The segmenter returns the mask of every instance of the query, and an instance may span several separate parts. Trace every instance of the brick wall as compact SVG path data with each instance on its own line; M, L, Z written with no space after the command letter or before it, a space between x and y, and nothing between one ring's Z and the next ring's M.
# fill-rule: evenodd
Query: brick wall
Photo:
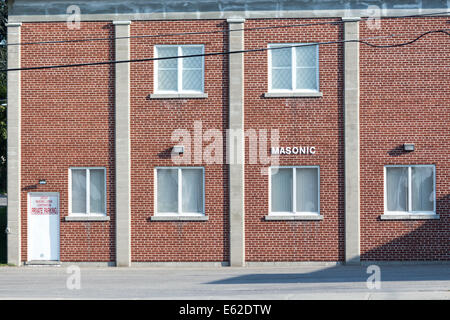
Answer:
M21 147L22 229L22 260L27 261L27 192L60 192L60 227L60 261L115 261L114 237L114 218L115 214L114 195L114 81L113 66L90 66L84 67L29 71L22 71ZM106 168L107 212L111 217L111 222L65 222L64 217L68 215L68 186L69 169L69 167L100 166ZM22 46L22 67L104 61L113 59L113 41L96 41L89 42ZM22 42L64 40L86 38L99 38L112 37L114 33L112 24L104 22L81 23L81 29L69 30L65 23L24 23L22 27ZM47 179L47 185L37 185L39 179Z
M375 49L361 45L361 249L363 260L450 259L449 181L449 154L447 150L450 100L447 46L447 36L431 35L411 46L392 49ZM61 261L115 261L114 150L114 66L85 67L22 72L22 155L22 259L27 261L27 192L60 192L61 224ZM249 164L249 145L246 146L245 206L246 261L342 261L344 257L344 221L343 68L343 44L320 46L320 98L263 98L267 88L267 52L245 54L245 129L279 129L281 146L316 145L316 155L280 155L280 165L320 165L320 212L324 217L323 221L265 221L269 200L268 177L261 174L262 164ZM228 56L205 57L205 89L208 99L150 99L153 88L153 62L131 63L131 141L132 261L228 261L228 166L221 164L193 163L205 167L205 209L209 222L171 222L149 221L154 212L154 167L174 165L170 158L171 136L174 129L187 129L193 134L194 121L202 120L203 131L216 128L224 132L228 123ZM442 219L433 221L380 221L379 217L383 212L383 166L390 164L436 164L437 212ZM68 169L73 166L106 166L107 182L107 210L111 222L65 222L64 217L68 215ZM114 41L90 42L22 46L22 67L114 60ZM245 31L245 49L266 47L270 43L296 43L343 40L343 25L316 26ZM105 22L83 22L80 30L68 30L65 23L23 23L22 42L84 38L106 38L114 35L114 26ZM131 39L131 59L152 57L155 44L205 44L205 53L227 51L228 35L220 32L214 34ZM224 20L186 20L182 21L132 21L131 36L198 31L221 31L229 28ZM361 39L380 35L406 33L394 41L410 40L424 31L447 27L445 18L383 20L381 30L371 30L361 21ZM340 20L326 19L248 19L245 28ZM399 146L406 142L415 142L416 152L402 153ZM47 179L47 185L37 185L38 179ZM380 45L394 40L372 40Z
M171 141L171 133L177 129L187 129L194 139L194 121L202 120L203 131L210 129L217 129L223 132L228 122L227 112L228 108L228 57L224 56L205 57L205 92L209 97L205 99L149 99L149 94L154 93L153 72L153 62L131 64L131 185L132 217L132 261L228 261L228 173L227 166L222 164L194 163L190 166L203 166L205 174L205 213L209 217L208 221L173 222L149 221L154 212L154 168L158 166L173 166L169 150L177 143ZM131 59L137 59L153 56L154 45L163 44L203 44L205 53L226 51L228 44L227 32L184 36L166 36L159 38L141 38L131 39ZM131 26L131 36L204 31L219 31L228 29L224 20L207 20L205 21L134 21ZM210 143L203 142L203 148Z
M361 45L361 109L360 113L361 129L361 251L363 260L450 260L450 254L450 155L448 150L450 114L450 74L448 68L450 61L448 35L429 35L410 46L387 49L376 49ZM436 205L440 220L417 221L380 221L380 215L384 212L383 177L383 166L396 164L434 164L436 168ZM414 19L383 19L380 30L371 30L365 23L361 23L361 38L402 33L401 37L370 41L379 44L398 43L410 40L429 30L448 28L447 18L418 18ZM409 153L402 152L401 145L407 142L415 143L416 151Z
M263 94L268 91L268 75L267 52L259 53L250 53L245 55L245 129L278 129L280 133L280 146L316 146L316 155L280 155L280 166L320 165L320 212L324 217L324 221L265 221L264 216L268 214L269 195L267 175L261 175L262 165L246 165L245 186L246 228L246 261L337 261L343 259L344 224L343 145L342 140L343 134L342 73L343 55L342 45L326 45L319 48L320 78L320 90L324 96L320 98L264 98ZM245 33L245 49L266 48L271 43L303 43L327 41L334 41L342 39L342 26L322 25L320 26L283 28L249 31ZM302 19L270 19L266 20L246 20L245 28L336 21L327 19L316 20ZM247 144L247 163L249 149Z

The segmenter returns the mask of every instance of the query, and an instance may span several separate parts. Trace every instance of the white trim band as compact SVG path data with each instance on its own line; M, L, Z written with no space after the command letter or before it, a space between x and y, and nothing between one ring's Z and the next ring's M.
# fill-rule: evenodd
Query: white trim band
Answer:
M303 98L312 97L323 97L323 93L321 92L291 92L287 93L281 92L266 92L268 93L264 93L264 97L267 98L290 98L305 97Z
M129 21L113 21L112 23L115 25L130 25L131 23L131 21L127 20Z
M434 214L383 214L385 215L380 215L380 220L438 220L440 219L440 215Z
M207 221L209 220L209 216L183 216L179 215L181 216L151 216L150 219L152 221Z
M366 9L352 9L354 10L340 9L332 10L326 9L321 10L282 10L262 11L258 10L236 11L214 11L208 12L204 11L194 12L160 12L138 13L116 13L94 14L81 14L81 21L98 21L151 20L181 20L222 19L230 19L232 23L237 23L241 19L260 19L301 18L331 18L348 17L352 19L355 17L366 17L370 16L370 12ZM67 14L45 15L12 15L8 17L10 23L21 22L67 22ZM382 17L439 13L447 11L449 13L448 8L435 8L431 9L387 9L382 11ZM239 16L243 18L235 18Z
M267 221L297 221L301 220L308 221L319 221L324 219L323 215L296 215L292 214L294 215L267 215L263 218Z
M105 221L110 221L110 217L108 216L65 216L64 220L67 222L86 222Z
M181 93L177 94L177 93L172 94L168 93L156 93L152 94L149 94L149 99L203 99L208 98L208 94L206 93Z

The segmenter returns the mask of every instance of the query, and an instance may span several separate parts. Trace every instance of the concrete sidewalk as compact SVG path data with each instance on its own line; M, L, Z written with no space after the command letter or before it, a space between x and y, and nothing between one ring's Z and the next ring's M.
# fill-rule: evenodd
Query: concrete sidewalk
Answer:
M381 289L369 289L367 285L367 266L342 266L322 267L302 266L298 267L196 268L149 268L145 267L125 268L105 268L79 267L81 289L69 289L66 284L73 285L73 274L68 266L54 267L0 267L0 299L194 299L198 300L211 299L393 299L450 299L450 265L416 265L406 266L380 265L381 275Z

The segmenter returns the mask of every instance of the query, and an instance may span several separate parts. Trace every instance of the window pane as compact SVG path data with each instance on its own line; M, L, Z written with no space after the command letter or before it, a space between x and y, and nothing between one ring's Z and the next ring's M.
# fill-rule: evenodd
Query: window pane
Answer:
M434 211L434 168L430 167L412 167L412 211Z
M174 57L178 56L178 48L176 47L158 47L157 50L158 58L169 57ZM177 68L178 59L169 59L165 60L157 60L158 62L158 68Z
M178 173L177 169L157 169L157 208L158 212L178 212Z
M292 63L292 51L291 47L286 49L275 49L271 50L272 60L272 67L286 67L290 68ZM287 45L280 45L281 47L285 46L289 46ZM275 46L270 46L273 47L277 47Z
M177 91L178 89L178 81L177 70L159 70L158 73L158 90L169 91Z
M198 169L182 169L182 212L192 212L199 213L203 212L203 171Z
M202 57L195 57L191 58L184 58L183 61L183 69L186 68L199 68L199 69L203 68L202 63ZM182 54L183 56L192 55L202 54L202 47L182 47Z
M86 170L72 169L72 213L86 213Z
M296 212L318 212L318 168L296 168Z
M315 46L307 46L303 47L297 47L295 48L296 52L296 67L312 67L316 68L317 51L317 47Z
M90 172L90 213L105 213L105 177L103 169L91 169Z
M292 169L284 168L285 169L280 169L276 172L277 169L272 169L271 184L271 200L272 212L293 212L292 204L293 200L292 195L293 186L292 179Z
M182 82L183 90L189 90L202 92L202 70L183 70L182 78L183 84Z
M408 168L404 167L394 168L395 167L386 168L386 174L387 180L386 184L387 190L386 189L387 199L387 211L407 211L408 205Z
M290 69L272 69L272 89L286 89L291 90L292 88L292 70Z
M318 90L316 68L296 68L296 89L317 90Z

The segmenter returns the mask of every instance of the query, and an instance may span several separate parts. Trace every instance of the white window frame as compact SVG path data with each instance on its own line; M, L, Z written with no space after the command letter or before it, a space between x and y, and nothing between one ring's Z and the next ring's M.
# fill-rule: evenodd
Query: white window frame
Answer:
M436 169L435 165L385 165L384 168L384 214L387 215L436 215ZM412 207L412 167L428 167L433 168L433 179L434 201L434 206L433 211L414 211L410 210ZM396 168L408 168L408 211L388 211L387 208L387 168Z
M205 172L204 167L187 167L181 166L183 167L155 167L154 170L154 216L174 216L178 217L183 216L205 216ZM182 209L182 169L194 169L201 170L202 174L203 192L202 191L203 203L202 212L183 212ZM178 178L178 212L158 212L158 197L157 171L160 169L170 169L177 170Z
M320 93L320 84L319 55L319 45L316 45L316 80L317 86L316 90L306 89L296 89L297 77L296 72L296 50L297 46L306 45L312 45L315 43L272 43L268 45L269 50L268 51L268 92L275 93ZM291 52L291 69L292 77L291 81L292 85L292 89L272 89L272 50L284 50L282 49L269 49L275 47L279 47L281 46L285 47L294 46L290 48Z
M183 85L182 81L183 77L183 59L181 58L176 59L177 61L177 86L178 90L174 91L166 90L160 90L159 88L158 79L159 61L155 59L154 70L154 93L163 94L196 93L204 93L204 85L205 71L204 56L202 56L202 74L201 85L202 83L201 91L189 90L183 90ZM158 59L158 49L160 48L177 47L177 56L183 56L182 51L182 47L199 47L202 49L201 54L204 54L204 45L200 44L187 44L183 45L154 45L154 57Z
M268 208L270 216L284 216L288 215L301 216L309 215L314 216L320 216L320 166L274 166L269 168L269 208ZM312 168L317 169L317 176L318 182L317 186L318 208L318 212L297 212L296 209L296 169L307 169ZM292 205L293 211L291 212L272 212L272 206L271 208L272 198L272 169L292 169L293 179L292 181L293 185L293 201Z
M100 216L102 217L107 215L107 198L106 179L107 181L106 172L106 167L70 167L69 170L69 216L79 216L83 217L90 216ZM104 172L104 184L105 200L104 204L105 212L103 213L91 213L90 210L90 170L101 170L101 168ZM86 170L86 213L80 213L72 212L72 170Z

